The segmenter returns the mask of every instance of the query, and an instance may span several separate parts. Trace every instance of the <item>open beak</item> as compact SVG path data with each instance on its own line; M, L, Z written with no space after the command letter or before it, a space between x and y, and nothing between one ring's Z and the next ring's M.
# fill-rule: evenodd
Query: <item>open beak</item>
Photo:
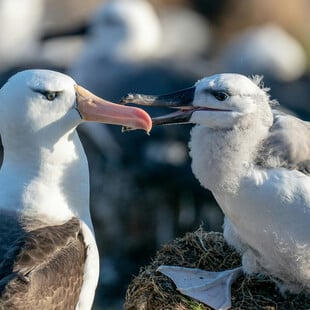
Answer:
M77 100L77 109L81 116L83 120L103 123L110 124L120 125L134 129L142 129L149 133L152 127L152 121L150 117L146 112L141 109L135 107L125 106L117 104L110 102L98 97L79 85L74 86L76 92Z
M137 94L129 94L121 99L120 103L122 104L133 103L146 106L161 107L165 107L177 109L177 111L173 113L166 115L152 118L153 125L174 124L187 123L189 122L193 112L197 109L192 106L195 92L195 86L172 93L163 95L156 96Z

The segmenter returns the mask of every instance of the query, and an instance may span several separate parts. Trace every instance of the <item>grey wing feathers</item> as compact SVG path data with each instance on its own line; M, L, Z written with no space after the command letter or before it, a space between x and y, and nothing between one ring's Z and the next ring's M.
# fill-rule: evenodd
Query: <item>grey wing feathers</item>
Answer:
M258 152L256 160L257 164L266 168L283 167L293 170L293 169L298 170L310 176L310 123L301 120L293 116L278 112L274 112L274 123L270 130L269 136L267 138L262 144Z

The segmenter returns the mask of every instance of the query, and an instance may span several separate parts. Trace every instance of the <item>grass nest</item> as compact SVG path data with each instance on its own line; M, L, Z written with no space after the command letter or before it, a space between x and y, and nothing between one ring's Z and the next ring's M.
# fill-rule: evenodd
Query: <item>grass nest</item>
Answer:
M158 252L150 265L141 269L139 275L133 279L126 292L126 298L124 309L129 310L199 310L211 310L213 309L195 300L181 294L177 291L173 282L167 277L156 270L161 265L171 265L198 268L210 271L219 271L234 268L241 265L241 256L225 242L222 234L213 232L207 233L200 228L192 233L188 233L182 238L176 239L165 245ZM286 296L285 298L279 293L274 283L266 277L258 276L242 276L232 285L232 305L231 309L239 309L256 310L260 309L269 310L310 309L310 296L303 294Z

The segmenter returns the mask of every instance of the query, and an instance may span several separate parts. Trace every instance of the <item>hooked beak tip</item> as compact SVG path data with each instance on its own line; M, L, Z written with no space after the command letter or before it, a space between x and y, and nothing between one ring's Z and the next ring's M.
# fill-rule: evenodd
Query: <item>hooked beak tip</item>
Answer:
M87 121L100 122L102 123L119 125L129 127L135 129L142 129L146 131L146 132L150 132L152 128L152 121L149 115L143 110L139 108L135 107L126 106L110 102L99 97L93 94L84 88L78 85L74 86L76 92L77 102L77 109L81 116L83 120Z

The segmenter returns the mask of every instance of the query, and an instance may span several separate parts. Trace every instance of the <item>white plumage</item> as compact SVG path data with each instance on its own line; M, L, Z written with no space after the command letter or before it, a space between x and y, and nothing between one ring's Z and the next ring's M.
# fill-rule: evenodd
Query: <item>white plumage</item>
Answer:
M274 101L270 100L268 89L264 88L260 78L256 77L252 79L236 74L219 74L199 80L194 87L171 94L159 96L129 95L124 101L156 106L166 106L180 109L174 113L153 119L153 124L165 124L189 122L195 124L191 132L190 151L193 172L202 185L211 191L225 215L224 230L225 239L242 255L243 270L247 273L260 273L270 276L275 281L282 292L298 293L303 290L310 291L310 175L310 124L297 118L271 109Z
M279 287L284 291L298 292L304 288L309 289L310 271L310 228L308 224L310 219L310 179L308 173L299 170L300 164L309 165L309 138L310 128L309 124L291 116L272 111L269 102L269 97L265 90L244 76L224 74L205 79L197 83L193 106L210 107L231 110L228 112L199 110L193 113L191 120L197 124L192 130L190 146L193 172L203 186L211 190L225 215L224 233L225 239L241 253L245 272L266 274L279 279ZM205 94L208 89L220 90L228 94L227 100L219 101L213 96ZM289 136L283 141L282 136L288 131L299 135L298 141ZM301 143L306 149L305 158L298 153L302 151L293 147Z
M88 121L103 122L150 130L151 120L145 112L139 109L120 106L101 99L75 83L70 77L56 72L45 70L27 70L14 75L0 90L0 131L4 149L4 159L0 174L0 308L21 308L21 301L24 309L52 309L59 307L63 309L91 309L99 274L99 258L89 208L89 176L87 159L75 128L81 123ZM8 221L14 223L8 226ZM60 288L60 292L55 291Z

